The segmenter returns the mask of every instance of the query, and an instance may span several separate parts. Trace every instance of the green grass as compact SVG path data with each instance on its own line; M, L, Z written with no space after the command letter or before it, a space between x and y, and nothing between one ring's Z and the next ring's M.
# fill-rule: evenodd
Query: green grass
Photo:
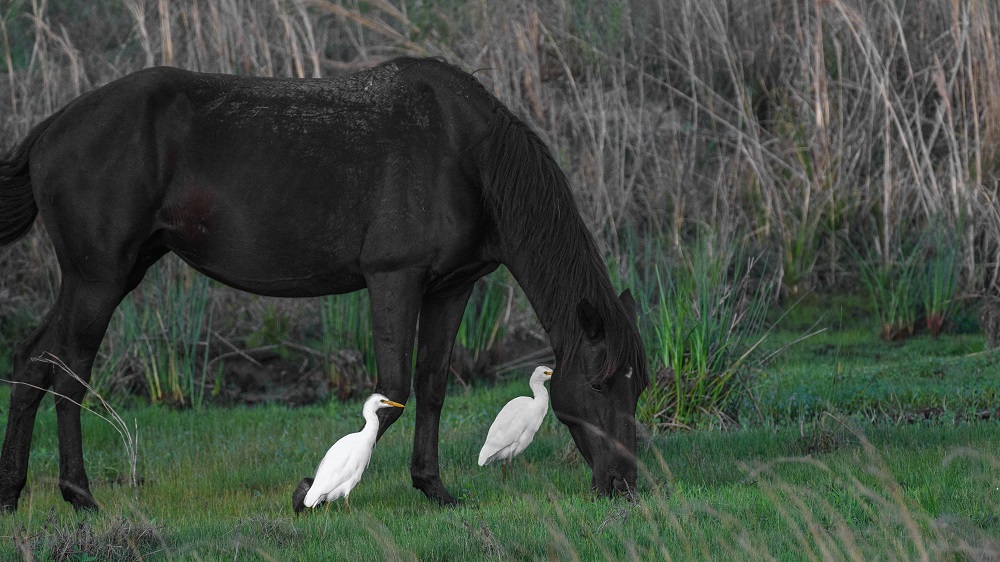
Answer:
M512 477L502 482L498 467L478 468L475 457L494 415L508 399L528 392L524 375L509 375L496 387L474 382L465 393L453 387L443 413L441 457L444 482L462 501L460 508L440 509L411 487L408 470L413 430L413 403L381 442L346 514L341 503L299 518L291 514L290 492L301 477L311 475L325 450L340 436L361 427L360 402L336 402L294 409L280 406L186 409L139 405L119 412L139 429L139 489L128 488L128 460L115 430L89 413L84 415L84 436L93 492L104 508L100 514L75 514L59 495L55 417L50 398L44 401L35 430L28 485L17 514L0 518L0 560L15 559L27 551L34 560L323 560L652 559L966 559L974 549L1000 556L1000 482L1000 423L996 423L1000 357L983 352L980 335L919 336L902 342L883 342L858 298L810 297L783 317L765 345L777 350L815 326L828 329L781 352L755 388L756 400L737 429L645 434L640 437L640 493L636 502L595 498L589 490L590 472L572 444L568 431L549 414L533 445L514 463ZM0 389L0 404L6 404L8 389Z
M449 399L443 421L442 461L445 481L464 503L457 509L439 509L410 486L407 466L413 427L409 411L383 439L346 515L341 504L298 518L291 516L290 492L300 477L311 473L326 448L340 435L359 428L358 402L293 409L282 407L186 410L145 407L125 413L137 420L140 433L140 476L145 479L136 496L122 483L127 466L117 434L93 416L85 416L84 430L94 494L105 510L99 514L76 515L58 496L54 413L48 405L41 411L32 453L29 488L16 515L0 519L0 559L13 558L18 540L35 544L37 559L46 560L58 540L83 526L100 535L124 521L138 529L151 529L152 539L140 549L144 559L232 559L238 553L281 560L418 558L423 559L532 559L551 555L561 559L652 558L665 551L675 558L775 557L792 560L830 548L865 554L914 558L921 549L946 550L962 536L978 542L1000 535L995 469L1000 457L1000 424L900 425L869 427L862 438L838 423L818 424L804 431L796 427L660 435L640 446L644 472L639 503L594 498L587 489L589 471L571 446L568 433L550 414L533 446L515 463L512 478L500 482L498 467L478 468L474 457L494 413L509 398L523 392L523 380ZM915 538L907 534L908 523L917 527Z
M871 321L866 309L853 298L818 297L804 302L801 311L794 310L780 322L789 329L773 333L765 343L769 349L781 349L811 330L824 330L783 350L766 371L756 389L756 407L743 409L749 423L759 422L761 417L769 423L796 424L803 420L810 421L826 410L850 415L869 422L892 423L910 423L931 420L954 422L985 416L997 421L1000 411L1000 354L985 351L981 334L954 334L938 337L925 333L900 341L886 341L878 338L876 325ZM817 308L824 299L827 312L821 313Z

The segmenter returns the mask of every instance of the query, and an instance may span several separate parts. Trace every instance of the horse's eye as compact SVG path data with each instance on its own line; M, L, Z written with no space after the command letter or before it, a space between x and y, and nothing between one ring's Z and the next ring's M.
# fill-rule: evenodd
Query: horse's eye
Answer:
M602 382L597 382L590 385L591 389L595 391L595 392L602 393L606 390L606 385Z

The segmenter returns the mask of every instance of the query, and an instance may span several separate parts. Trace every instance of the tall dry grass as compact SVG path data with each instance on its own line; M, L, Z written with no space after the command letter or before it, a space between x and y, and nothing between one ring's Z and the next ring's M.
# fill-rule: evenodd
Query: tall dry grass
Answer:
M11 0L4 3L0 33L5 74L0 81L0 147L10 147L38 121L80 93L143 67L164 64L210 72L294 77L333 76L402 54L440 56L473 72L538 130L569 174L586 219L611 254L624 259L618 236L629 227L661 234L670 247L678 248L704 227L734 236L769 256L788 295L817 286L839 288L856 282L859 266L853 256L864 255L891 262L898 244L931 223L956 228L964 293L996 292L1000 284L1000 35L1000 5L989 0L896 2L891 0L737 0L570 1L522 0L418 2L414 0L123 0L98 0L82 6L46 0ZM0 251L0 313L9 314L29 295L40 313L55 281L54 261L39 228L24 241Z

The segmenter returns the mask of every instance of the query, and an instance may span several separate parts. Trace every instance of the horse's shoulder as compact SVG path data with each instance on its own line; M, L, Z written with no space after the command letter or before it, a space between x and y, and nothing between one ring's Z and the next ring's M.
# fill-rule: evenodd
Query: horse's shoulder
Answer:
M139 70L126 75L110 83L100 90L156 90L168 85L175 85L195 81L198 76L210 76L205 74L173 67L163 66L157 66Z
M394 59L383 64L380 68L387 68L391 70L397 80L414 83L428 83L440 85L479 87L478 81L469 73L459 67L438 58L422 58L404 57Z

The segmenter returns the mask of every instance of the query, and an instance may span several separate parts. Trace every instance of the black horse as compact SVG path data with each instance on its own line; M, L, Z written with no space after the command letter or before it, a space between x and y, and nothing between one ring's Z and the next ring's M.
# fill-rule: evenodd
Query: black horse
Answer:
M634 411L647 381L647 368L631 294L615 295L605 266L573 200L567 180L540 139L470 75L438 60L399 59L340 79L297 80L202 74L171 68L144 69L81 96L34 128L26 139L0 162L0 244L9 244L27 232L40 212L55 249L63 279L54 305L40 325L15 351L12 392L0 466L0 506L13 511L25 484L35 413L46 388L68 398L56 398L62 496L77 508L96 508L84 468L78 404L86 390L76 379L30 358L50 351L86 380L114 309L168 250L211 278L246 291L281 297L308 297L368 289L371 298L379 392L405 403L411 390L411 354L417 337L415 434L411 470L413 485L438 502L455 503L439 477L438 434L451 350L474 281L505 263L523 289L551 340L557 364L551 383L552 406L592 469L592 486L604 494L633 489L636 477ZM400 415L395 409L382 417L381 432Z

